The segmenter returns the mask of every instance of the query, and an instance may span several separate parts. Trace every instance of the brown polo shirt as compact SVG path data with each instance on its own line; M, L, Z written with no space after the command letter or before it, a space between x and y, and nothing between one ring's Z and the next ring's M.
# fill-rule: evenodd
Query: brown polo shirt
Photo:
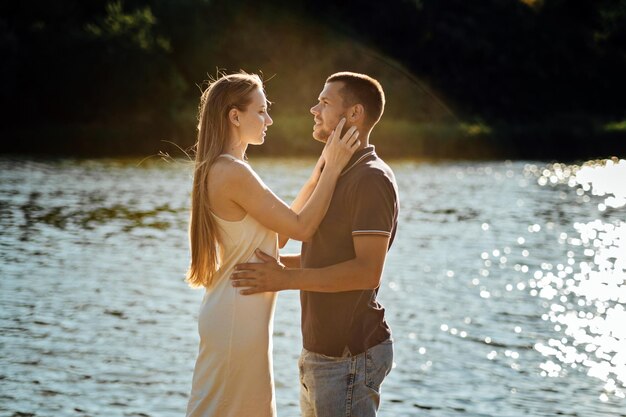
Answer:
M321 268L347 261L355 257L353 236L377 234L390 237L390 247L395 235L399 208L397 185L392 170L376 154L372 145L355 153L338 180L328 211L311 241L302 244L301 260L303 268ZM356 355L377 344L390 338L391 332L384 318L384 308L375 300L379 289L330 293L301 291L303 345L306 350L330 356L342 356L347 348L351 354Z

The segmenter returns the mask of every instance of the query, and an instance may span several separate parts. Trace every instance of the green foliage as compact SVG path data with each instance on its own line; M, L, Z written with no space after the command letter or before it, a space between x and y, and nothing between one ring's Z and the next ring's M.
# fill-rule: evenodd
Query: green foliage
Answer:
M604 129L609 132L626 132L626 120L621 120L623 121L616 122L612 122L605 125Z
M85 30L87 34L91 34L94 38L109 42L124 43L128 41L133 45L138 47L143 50L148 51L155 49L160 49L167 52L171 51L171 45L169 40L162 36L155 36L152 29L156 26L157 21L149 6L136 10L131 13L124 13L121 0L106 4L106 15L100 23L89 23L85 24Z
M310 138L311 120L309 112L327 75L338 70L365 72L381 80L388 98L385 116L375 132L384 152L463 157L525 155L524 141L538 136L546 155L561 150L564 138L580 144L575 148L588 153L601 143L619 143L613 139L625 133L619 122L626 117L622 99L626 94L626 0L487 0L475 3L464 0L367 0L339 2L327 0L268 0L260 4L242 0L65 0L57 2L27 0L0 5L0 100L6 116L0 134L14 139L5 151L35 151L90 154L148 154L158 152L166 139L187 147L193 145L200 86L218 70L263 72L275 122L261 153L314 153L319 149ZM594 139L610 135L611 142Z

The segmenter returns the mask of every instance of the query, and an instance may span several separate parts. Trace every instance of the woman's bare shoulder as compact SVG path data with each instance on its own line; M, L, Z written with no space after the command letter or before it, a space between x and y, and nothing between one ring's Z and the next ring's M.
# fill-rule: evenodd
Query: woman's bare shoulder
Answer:
M222 157L217 159L210 169L209 176L210 183L214 186L228 186L226 187L241 185L258 179L257 175L247 163L243 161Z

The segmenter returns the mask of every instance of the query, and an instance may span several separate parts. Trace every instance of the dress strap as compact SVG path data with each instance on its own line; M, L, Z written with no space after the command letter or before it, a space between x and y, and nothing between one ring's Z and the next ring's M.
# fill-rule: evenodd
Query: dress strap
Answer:
M224 157L231 160L241 162L240 160L233 156L229 154L225 153L223 154L218 155L218 157Z

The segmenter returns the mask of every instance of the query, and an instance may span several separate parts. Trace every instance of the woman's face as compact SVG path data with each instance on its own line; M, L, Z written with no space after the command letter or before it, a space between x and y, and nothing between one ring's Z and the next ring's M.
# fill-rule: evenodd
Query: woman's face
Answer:
M251 94L251 101L246 110L239 113L239 117L240 127L239 125L240 140L248 144L259 145L264 143L267 127L274 123L268 113L267 101L263 91L257 88Z

